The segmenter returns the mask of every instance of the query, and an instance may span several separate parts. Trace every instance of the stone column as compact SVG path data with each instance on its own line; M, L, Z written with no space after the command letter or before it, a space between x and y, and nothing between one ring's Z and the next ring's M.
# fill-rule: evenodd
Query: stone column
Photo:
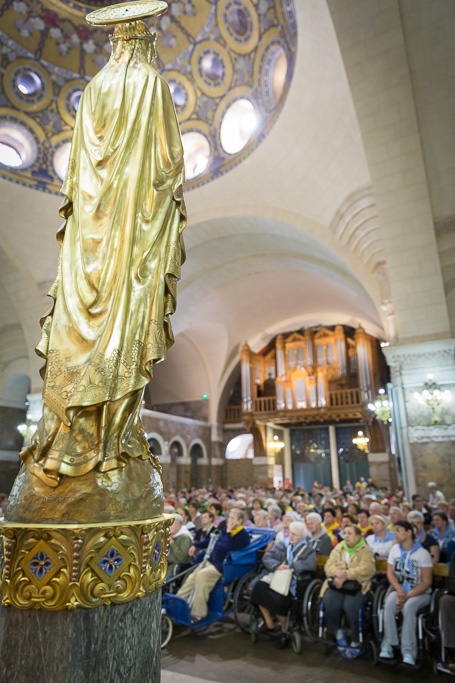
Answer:
M245 344L242 351L241 358L241 377L242 399L242 410L249 413L252 409L252 379L251 375L252 371L251 366L251 353L247 344Z
M290 429L283 429L284 435L284 441L285 445L284 450L284 475L285 479L290 479L288 480L293 481L292 459L291 450L291 444Z
M329 436L330 450L331 466L332 480L333 488L340 489L340 479L338 459L338 453L336 437L336 429L334 425L329 425Z
M402 466L405 492L407 496L417 492L426 495L426 482L434 479L443 490L447 498L455 496L455 465L453 457L453 451L455 447L455 400L440 405L439 414L440 424L432 424L432 414L430 408L417 399L430 372L442 390L455 397L455 339L445 340L385 347L384 352L388 363L391 368L392 398L392 425L393 435Z
M53 612L42 610L22 610L0 607L0 683L92 683L135 683L142 681L149 683L159 683L161 676L161 591L157 592L141 600L136 600L125 605L108 605L92 609L79 608L73 611Z
M225 450L225 442L224 438L223 425L215 423L211 425L211 438L209 458L209 482L210 484L226 486L227 480Z

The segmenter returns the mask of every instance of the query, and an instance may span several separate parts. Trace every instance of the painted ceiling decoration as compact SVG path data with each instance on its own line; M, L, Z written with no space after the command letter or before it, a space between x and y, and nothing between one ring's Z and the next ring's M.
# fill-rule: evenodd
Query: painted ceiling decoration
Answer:
M181 125L188 189L201 185L223 174L246 158L269 132L284 105L294 70L297 34L294 0L170 0L168 11L158 19L146 21L157 33L157 69L168 81ZM111 28L86 25L85 17L88 12L116 2L57 0L4 0L0 5L0 51L2 87L0 93L0 177L46 192L58 193L65 173L76 112L84 86L109 60Z

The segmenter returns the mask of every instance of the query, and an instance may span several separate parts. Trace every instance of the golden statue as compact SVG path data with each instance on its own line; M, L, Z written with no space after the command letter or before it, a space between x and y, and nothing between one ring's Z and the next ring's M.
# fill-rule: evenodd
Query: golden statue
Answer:
M86 87L78 108L67 175L61 191L66 196L59 212L65 220L57 235L61 248L57 276L49 292L55 303L42 320L42 336L36 352L46 360L42 370L44 412L31 445L20 454L24 464L12 492L6 518L11 521L93 521L146 518L162 513L162 489L158 461L152 458L140 418L143 390L152 377L152 365L163 360L173 339L169 317L176 309L176 286L184 256L182 232L187 222L182 190L184 179L183 151L178 123L169 87L153 66L155 37L138 17L155 16L168 9L165 2L140 2L96 10L86 19L91 23L105 24L116 23L110 60Z

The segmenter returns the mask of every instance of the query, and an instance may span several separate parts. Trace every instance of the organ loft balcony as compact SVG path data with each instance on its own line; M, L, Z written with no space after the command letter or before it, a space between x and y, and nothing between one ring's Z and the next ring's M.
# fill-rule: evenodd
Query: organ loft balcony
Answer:
M255 422L272 422L286 425L352 422L367 422L369 414L368 405L376 395L379 388L387 382L388 370L381 348L380 341L368 334L360 326L356 329L338 324L337 326L316 326L276 336L265 348L255 353L246 343L242 350L240 362L240 376L232 392L224 417L225 424L243 423L248 426Z

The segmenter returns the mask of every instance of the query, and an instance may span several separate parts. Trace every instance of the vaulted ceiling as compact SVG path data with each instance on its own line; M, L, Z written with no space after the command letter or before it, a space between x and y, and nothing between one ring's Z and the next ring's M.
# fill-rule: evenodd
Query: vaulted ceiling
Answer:
M255 11L269 12L277 5L290 16L295 16L297 35L289 62L288 79L261 137L233 163L185 192L189 221L185 234L187 257L178 291L178 307L172 321L177 340L166 362L156 367L152 388L153 402L197 399L207 393L211 400L211 419L215 421L228 384L232 383L241 348L245 341L258 351L277 333L312 324L360 324L377 337L389 337L386 303L391 299L387 250L376 200L370 145L366 150L365 133L350 79L349 56L337 37L341 18L333 19L333 3L322 0L258 0ZM0 250L2 261L0 276L0 341L6 329L17 330L17 350L11 342L0 358L4 367L16 362L31 379L33 389L39 391L38 361L32 353L39 336L38 319L45 309L44 294L55 273L58 251L54 236L59 224L58 211L59 197L0 178ZM47 1L54 13L72 14L108 3ZM374 21L374 2L343 0L335 8L344 6L347 21L353 6L365 12L365 21ZM445 217L455 214L453 202L435 181L434 202L438 202ZM428 144L433 173L441 173L436 149L430 145L432 122L426 119L423 144ZM404 22L412 16L409 2L388 4L401 7ZM199 3L173 2L174 10L187 6L199 7ZM236 0L236 6L250 8L251 0ZM81 77L88 77L95 67L86 55L90 66ZM173 71L178 71L178 58L174 56ZM451 49L448 35L444 42L446 51ZM418 0L419 7L426 6L425 0ZM443 217L434 207L434 217ZM24 36L23 46L32 45ZM454 178L452 167L445 172ZM447 72L446 82L454 78Z

